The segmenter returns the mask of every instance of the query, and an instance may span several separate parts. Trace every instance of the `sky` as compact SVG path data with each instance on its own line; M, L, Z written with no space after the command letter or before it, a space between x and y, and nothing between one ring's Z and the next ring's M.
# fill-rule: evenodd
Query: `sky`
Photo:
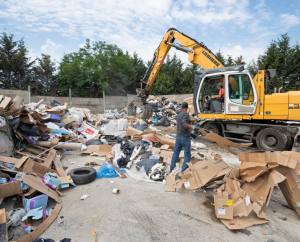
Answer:
M280 34L288 33L291 38L292 45L298 43L300 38L300 0L294 0L151 0L0 0L0 32L12 33L17 40L23 38L28 49L31 57L35 58L42 53L49 54L58 62L64 54L76 51L82 46L87 38L96 41L104 41L110 44L115 44L131 53L135 52L145 61L151 60L154 52L166 31L171 27L175 28L199 41L204 43L214 52L220 51L226 55L231 54L234 58L242 54L248 63L264 53L269 43L273 40L279 38ZM177 51L176 53L182 60L188 60L186 55Z

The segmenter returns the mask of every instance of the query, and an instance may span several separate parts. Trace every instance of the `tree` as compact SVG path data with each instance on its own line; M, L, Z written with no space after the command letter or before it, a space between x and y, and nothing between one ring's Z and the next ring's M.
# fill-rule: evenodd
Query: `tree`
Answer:
M33 83L30 83L34 90L41 86L43 88L38 90L39 94L49 95L51 96L56 95L58 87L57 84L57 79L56 68L55 63L51 60L51 56L46 54L42 54L41 56L42 57L37 59L37 64L34 68L35 74L35 79Z
M282 34L279 39L272 41L263 55L258 58L258 65L259 69L276 69L277 76L272 79L269 84L267 91L271 91L275 88L283 87L287 90L288 89L294 89L297 84L300 80L300 50L299 45L291 46L289 36L286 34Z
M159 73L152 93L155 95L164 94L174 94L191 93L194 81L194 74L195 68L191 65L184 66L183 62L175 55L171 57L167 56L164 64L163 64Z
M242 55L241 55L237 57L236 57L233 62L234 62L235 65L240 65L245 64L245 63L244 59Z
M8 35L7 33L3 33L0 37L0 80L2 84L3 88L18 89L26 89L28 84L34 77L34 73L32 68L35 61L30 61L30 59L27 55L28 51L24 44L23 40L14 41L14 35Z
M115 45L106 44L105 42L92 42L87 40L84 47L79 49L79 51L64 56L60 64L58 77L59 83L59 91L61 95L67 95L69 88L72 88L72 93L75 95L80 96L101 97L103 89L106 93L114 94L125 94L128 92L132 92L139 80L141 79L145 69L143 61L135 54L131 57L126 51L125 53Z

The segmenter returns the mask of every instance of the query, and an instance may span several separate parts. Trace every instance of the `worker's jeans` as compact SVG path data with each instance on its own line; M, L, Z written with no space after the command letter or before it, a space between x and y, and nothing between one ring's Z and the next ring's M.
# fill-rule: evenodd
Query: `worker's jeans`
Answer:
M172 171L176 166L176 162L178 161L181 150L184 149L184 161L182 167L182 172L188 168L188 163L190 162L191 156L191 137L177 136L176 139L175 147L173 153L172 159L171 162L170 171Z

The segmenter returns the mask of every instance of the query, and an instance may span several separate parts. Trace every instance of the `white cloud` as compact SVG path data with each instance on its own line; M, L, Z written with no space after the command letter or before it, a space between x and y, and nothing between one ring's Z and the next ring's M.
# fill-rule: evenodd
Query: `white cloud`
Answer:
M167 29L173 26L185 26L181 31L191 34L205 36L208 40L211 33L220 33L220 38L211 42L212 46L218 46L232 56L244 55L247 61L252 59L263 53L263 47L261 39L276 37L279 28L265 23L272 20L272 14L264 0L258 0L254 3L249 0L186 0L182 1L166 0L113 0L50 0L7 0L0 3L0 20L4 19L20 31L27 32L45 33L49 36L41 46L40 51L53 55L54 59L59 59L68 48L68 43L56 43L50 39L52 33L61 36L66 40L70 38L80 41L85 38L93 40L100 40L115 44L131 53L136 52L145 60L151 60L155 50ZM280 19L288 26L292 27L299 24L299 17L288 14L281 14ZM239 38L246 34L253 34L251 38L243 41L239 39L229 40L229 45L222 40L222 36L226 36L226 32L231 32ZM179 52L175 53L186 61L186 55ZM39 50L39 46L31 49ZM261 42L254 41L259 38Z
M247 46L243 47L240 45L228 45L223 49L221 50L227 58L228 55L230 55L234 58L235 58L241 55L243 56L246 63L250 63L254 60L256 60L258 56L263 54L264 50L264 48L263 47L255 46Z
M64 46L61 44L59 44L49 39L47 39L44 44L43 43L40 49L41 53L45 54L49 54L54 60L58 60L63 56L64 52Z
M288 14L284 13L286 14L281 14L280 17L281 22L285 27L286 28L290 28L300 25L300 17L297 16L292 14Z

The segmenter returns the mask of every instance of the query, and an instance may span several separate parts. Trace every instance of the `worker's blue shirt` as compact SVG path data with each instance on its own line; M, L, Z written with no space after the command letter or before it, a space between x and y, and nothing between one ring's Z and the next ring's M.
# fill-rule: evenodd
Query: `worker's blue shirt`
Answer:
M188 128L188 124L190 124L190 117L188 113L186 112L181 112L177 115L176 119L177 123L177 137L190 137L191 133L191 131L189 127Z

